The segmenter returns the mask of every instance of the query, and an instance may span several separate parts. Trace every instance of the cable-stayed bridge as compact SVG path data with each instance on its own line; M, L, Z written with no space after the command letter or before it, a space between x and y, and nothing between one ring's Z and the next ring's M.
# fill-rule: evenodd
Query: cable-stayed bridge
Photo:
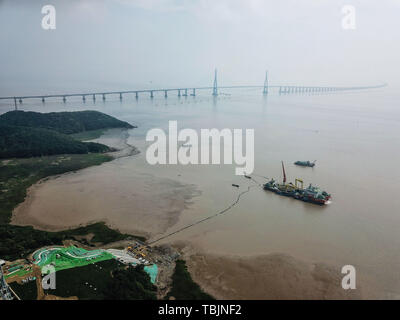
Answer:
M356 90L360 90L378 88L386 86L387 84L376 85L372 86L357 86L349 87L327 86L310 86L288 85L269 85L268 80L268 72L266 72L265 80L263 85L246 85L224 86L218 86L217 81L217 70L215 70L214 81L213 86L199 87L160 88L156 89L133 90L123 91L109 91L70 93L58 94L31 95L19 96L10 96L0 97L0 100L9 100L13 102L16 110L18 103L20 104L27 99L40 99L44 104L47 99L53 99L57 98L61 99L65 103L69 97L81 97L84 103L87 99L91 99L94 101L99 98L105 101L107 96L118 96L121 101L125 95L133 95L137 99L143 95L147 95L151 98L154 98L156 94L161 94L166 98L168 98L169 94L175 94L179 97L196 96L198 91L210 91L213 96L218 96L220 89L244 89L249 88L260 89L260 93L267 95L271 90L275 90L280 94L309 93L322 93L343 91Z

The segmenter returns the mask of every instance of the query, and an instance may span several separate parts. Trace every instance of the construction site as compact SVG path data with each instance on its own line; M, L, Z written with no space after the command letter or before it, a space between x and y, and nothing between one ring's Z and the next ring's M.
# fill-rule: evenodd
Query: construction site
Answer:
M1 299L8 300L24 300L16 292L16 287L20 292L25 288L34 291L32 297L35 295L37 300L48 299L57 299L59 298L46 293L42 287L42 279L47 274L49 267L57 273L64 270L79 268L92 265L102 269L100 262L110 261L114 260L116 265L125 267L143 265L145 271L149 276L152 284L156 284L159 277L159 267L156 263L163 265L173 265L173 259L166 258L168 261L157 251L137 241L133 241L123 248L85 248L77 243L73 244L69 243L64 246L54 246L41 248L35 251L24 259L20 259L13 261L8 261L0 260L0 293ZM85 282L88 286L91 284Z

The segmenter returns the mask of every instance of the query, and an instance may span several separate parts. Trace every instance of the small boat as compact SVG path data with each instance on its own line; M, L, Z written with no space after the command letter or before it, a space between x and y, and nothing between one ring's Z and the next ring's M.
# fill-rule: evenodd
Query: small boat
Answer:
M315 165L316 160L313 161L315 162L307 161L297 161L293 164L300 166L309 167L314 167Z

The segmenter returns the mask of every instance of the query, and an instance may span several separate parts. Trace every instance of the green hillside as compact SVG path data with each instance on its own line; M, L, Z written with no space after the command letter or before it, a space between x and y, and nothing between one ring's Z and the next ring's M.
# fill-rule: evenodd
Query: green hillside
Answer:
M50 155L65 154L78 154L107 152L112 150L108 147L99 143L84 142L80 141L79 136L85 136L89 137L93 131L98 133L110 128L134 128L132 125L100 112L94 111L64 112L41 113L35 112L11 111L4 114L0 115L0 158L21 158Z
M13 126L19 126L39 128L53 130L65 134L70 134L93 130L108 128L135 128L128 123L97 111L60 112L45 113L16 111L10 111L0 116L0 122Z
M0 122L0 158L28 157L61 154L82 154L92 152L106 152L111 150L110 148L104 145L96 143L86 143L78 141L66 135L50 130L6 125Z

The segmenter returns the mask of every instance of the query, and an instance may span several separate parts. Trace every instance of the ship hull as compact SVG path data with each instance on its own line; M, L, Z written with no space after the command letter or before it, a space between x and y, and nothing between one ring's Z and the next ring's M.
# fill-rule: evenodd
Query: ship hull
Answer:
M276 187L275 187L268 185L264 185L263 188L265 190L270 191L282 196L291 197L297 200L299 200L310 203L322 206L326 205L329 201L331 196L320 199L321 198L315 198L311 196L302 194L300 190L297 192L289 192L281 190L280 190Z

